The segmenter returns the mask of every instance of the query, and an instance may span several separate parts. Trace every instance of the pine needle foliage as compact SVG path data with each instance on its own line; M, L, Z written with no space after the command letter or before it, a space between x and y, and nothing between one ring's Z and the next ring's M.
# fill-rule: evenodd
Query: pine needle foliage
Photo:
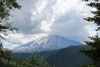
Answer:
M88 6L96 9L95 11L91 11L92 15L93 14L95 15L92 17L88 17L83 19L89 22L94 22L98 27L96 31L100 30L100 26L99 28L100 24L100 4L99 0L93 0L96 2L90 2L89 4L85 4ZM82 1L88 2L90 0L84 0Z
M85 45L89 45L90 49L82 50L84 49L79 49L80 53L81 52L86 56L92 60L92 64L91 62L90 65L91 66L81 65L81 67L100 67L100 36L99 38L98 34L94 37L88 37L93 41L85 41L83 42L87 44Z
M17 3L17 0L0 0L0 33L3 33L3 35L0 35L0 38L5 40L5 37L4 36L8 36L8 34L7 31L11 31L12 33L14 33L14 31L18 32L18 29L12 26L12 22L9 22L9 16L13 17L10 13L11 10L14 11L14 9L20 9L22 7ZM3 36L3 35L5 35Z
M99 38L98 34L94 37L88 37L93 41L87 41L83 42L85 43L91 47L90 49L85 50L79 49L80 53L81 52L86 56L92 60L92 64L91 62L89 66L85 65L81 65L81 67L100 67L100 36ZM99 0L93 0L96 2L92 2L88 4L85 5L92 7L92 8L96 8L96 11L91 11L92 15L93 14L95 15L92 17L88 17L83 19L89 22L94 22L98 27L96 31L100 30L100 26L99 28L100 24L100 4ZM90 1L89 0L85 0L85 3L86 2ZM83 1L84 1L84 0L83 0Z

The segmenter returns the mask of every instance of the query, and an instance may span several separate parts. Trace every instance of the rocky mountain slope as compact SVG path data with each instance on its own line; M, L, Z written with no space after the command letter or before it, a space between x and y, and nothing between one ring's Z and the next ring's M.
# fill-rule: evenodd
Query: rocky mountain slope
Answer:
M15 53L16 52L22 53L20 52L26 53L37 52L51 50L59 49L63 48L74 45L83 45L83 44L77 41L71 40L68 39L61 36L55 35L50 35L46 37L42 37L28 43L21 46L17 47L13 49Z

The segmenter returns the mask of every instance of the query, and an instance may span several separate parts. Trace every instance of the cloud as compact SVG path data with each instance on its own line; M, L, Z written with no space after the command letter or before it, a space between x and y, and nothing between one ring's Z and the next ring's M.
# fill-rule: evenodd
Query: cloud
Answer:
M37 38L42 36L53 35L58 35L63 36L69 39L72 39L80 41L88 40L87 36L91 35L92 36L96 34L97 33L93 30L96 28L96 25L92 23L88 22L87 22L82 18L85 18L89 16L93 16L93 14L91 14L90 10L97 10L92 8L91 8L85 4L89 3L88 2L84 2L80 0L49 0L32 0L28 1L26 0L18 1L18 3L23 7L19 10L15 9L15 10L13 13L11 10L11 14L15 16L14 17L10 17L10 21L14 22L13 25L15 27L19 29L19 33L13 34L10 33L9 36L9 38L7 38L7 42L6 41L5 46L8 42L8 44L12 45L11 48L24 44Z
M63 36L69 39L72 39L77 40L83 42L81 41L88 40L87 36L91 35L95 35L96 33L96 32L92 30L95 29L96 25L92 24L94 23L89 23L84 20L83 18L85 18L89 16L93 16L90 12L90 10L94 10L96 9L91 9L91 8L86 6L86 3L82 2L81 2L78 0L73 0L75 1L67 0L66 2L62 1L64 2L58 0L58 4L54 5L57 7L53 9L57 9L55 12L55 19L56 19L53 23L50 28L52 30L47 34L52 35L58 35ZM59 7L58 5L59 3ZM94 25L94 29L93 27Z
M55 1L51 1L41 0L43 1L39 0L35 1L36 0L29 0L31 1L26 2L28 1L22 1L21 6L22 6L21 10L16 10L13 12L10 13L15 16L14 17L14 18L10 20L14 22L13 26L17 27L20 31L21 33L26 34L36 34L45 33L45 31L43 27L45 24L44 23L45 21L47 25L48 24L51 23L48 21L52 20L50 18L52 17L53 11L52 6L57 2L54 0Z
M19 33L15 33L17 34L9 34L9 37L6 37L6 41L3 40L2 42L3 42L5 48L9 47L7 48L11 49L15 47L17 47L29 42L34 40L42 36L47 36L47 34L38 34L30 35L26 35Z

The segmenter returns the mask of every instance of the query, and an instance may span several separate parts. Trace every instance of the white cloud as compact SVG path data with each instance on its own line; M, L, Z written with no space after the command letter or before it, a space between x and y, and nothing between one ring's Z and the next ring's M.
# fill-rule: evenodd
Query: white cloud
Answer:
M96 34L95 33L95 31L91 30L94 29L93 26L96 26L92 24L94 23L89 23L82 19L85 18L88 16L93 16L90 11L91 9L91 8L86 6L86 3L84 2L82 2L78 0L70 1L72 0L67 0L66 2L62 1L60 1L58 0L57 3L53 9L56 10L54 14L55 14L55 18L57 18L50 28L51 28L51 32L48 34L57 35L58 35L66 37L70 39L75 39L80 41L87 40L88 40L87 36L92 35ZM96 10L94 9L92 9L92 10ZM91 26L91 29L90 28Z
M34 40L42 36L47 36L47 34L40 34L28 35L24 35L20 33L16 33L18 34L9 34L9 37L6 37L6 41L2 41L4 45L5 48L8 47L11 49L13 48L24 44ZM9 45L11 46L8 46Z
M7 42L5 42L5 45L9 44L13 46L10 48L16 47L16 46L24 44L37 38L42 36L51 35L58 35L66 37L69 39L72 39L80 41L88 40L88 36L90 35L91 36L95 35L95 31L92 31L97 27L93 23L87 22L83 19L89 16L93 16L93 14L91 14L90 10L96 10L92 8L91 8L85 4L89 3L88 2L84 2L80 0L32 0L28 1L24 0L22 1L18 1L21 6L22 4L22 6L21 10L16 10L16 8L14 12L11 12L12 15L14 15L14 17L10 18L12 22L14 22L13 26L18 28L20 33L16 34L9 34L9 38L7 38Z

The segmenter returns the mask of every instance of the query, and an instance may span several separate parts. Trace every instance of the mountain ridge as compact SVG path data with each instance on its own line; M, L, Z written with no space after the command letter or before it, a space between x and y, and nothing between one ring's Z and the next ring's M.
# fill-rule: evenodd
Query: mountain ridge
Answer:
M47 62L51 65L52 65L56 67L80 67L80 64L90 65L87 63L91 63L91 59L88 58L77 49L89 49L91 48L87 45L79 45L77 46L70 46L66 48L63 48L54 54L50 55L49 56L45 58Z
M50 35L46 37L41 37L35 40L20 46L13 49L14 52L30 52L28 53L34 52L38 52L50 50L60 49L63 48L74 45L84 45L78 41L70 40L64 37L56 35Z
M89 49L91 48L87 45L78 45L76 46L69 46L69 47L56 50L44 51L35 53L37 54L41 57L45 58L46 61L52 66L52 65L56 67L80 67L80 64L83 64L88 65L88 63L91 63L91 59L88 58L77 49ZM12 53L15 54L17 57L17 55L21 57L21 58L26 57L27 58L32 54L30 53Z

